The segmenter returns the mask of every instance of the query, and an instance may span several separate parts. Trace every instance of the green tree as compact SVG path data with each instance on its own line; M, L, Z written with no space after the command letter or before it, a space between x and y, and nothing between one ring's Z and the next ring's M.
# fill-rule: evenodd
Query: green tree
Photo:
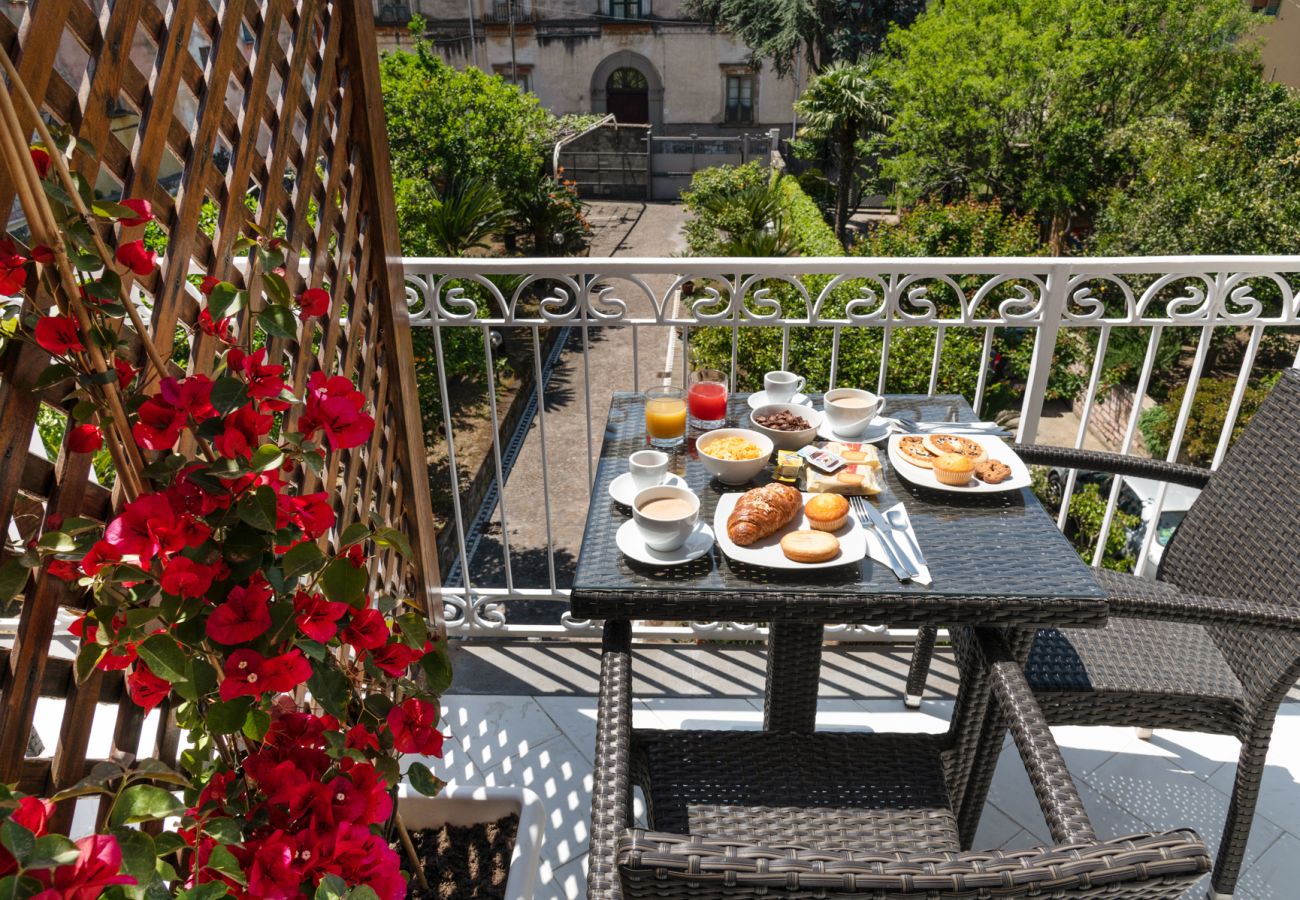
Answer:
M752 50L756 59L770 59L779 75L790 75L801 55L806 60L811 72L816 73L838 61L854 62L879 50L891 28L908 26L925 8L926 0L686 0L684 7L688 15L705 20L735 35Z
M416 232L422 245L437 256L462 257L469 249L488 249L488 238L500 232L508 220L499 193L491 182L477 177L454 174L447 178L440 192L424 204L417 195L424 186L405 179L396 186L397 205L400 209L399 224L403 231L410 229Z
M813 80L794 106L804 122L802 135L829 141L834 149L838 171L834 225L837 237L843 242L846 234L850 195L858 166L858 142L881 134L889 123L889 100L885 83L876 77L870 65L838 63L829 67Z
M1253 51L1244 42L1251 14L1238 0L949 0L931 6L911 28L890 33L891 63L883 69L895 102L883 175L895 182L904 202L921 197L999 199L1015 210L1040 214L1053 252L1062 251L1072 216L1092 214L1103 192L1121 181L1131 166L1132 125L1200 103L1254 60Z

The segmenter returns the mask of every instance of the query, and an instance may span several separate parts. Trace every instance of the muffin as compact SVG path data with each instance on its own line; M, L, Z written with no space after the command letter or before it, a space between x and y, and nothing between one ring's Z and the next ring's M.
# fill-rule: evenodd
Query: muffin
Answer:
M804 511L811 527L817 531L834 532L843 527L848 522L849 502L840 494L822 493L815 496L806 503Z
M975 463L968 457L960 454L950 453L944 453L936 456L932 463L932 468L936 477L940 483L953 486L964 486L969 483L975 468Z

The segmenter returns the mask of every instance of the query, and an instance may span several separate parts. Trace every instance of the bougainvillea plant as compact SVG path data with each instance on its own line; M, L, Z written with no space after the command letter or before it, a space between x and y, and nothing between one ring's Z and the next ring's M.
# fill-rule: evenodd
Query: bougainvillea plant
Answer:
M98 764L82 782L47 801L0 788L0 897L81 900L102 897L399 898L406 892L394 829L396 789L404 773L421 792L436 793L440 785L423 763L402 761L403 754L441 756L438 695L450 682L446 644L429 633L423 612L397 597L371 595L368 562L378 551L411 555L405 536L395 528L356 523L340 529L329 494L298 490L307 471L323 472L327 453L364 446L376 427L364 396L346 376L295 372L281 341L327 324L332 296L316 285L292 297L285 271L297 259L287 245L251 229L235 249L251 261L245 283L261 285L257 295L216 277L195 277L189 289L202 306L186 360L146 345L143 361L132 349L129 279L153 274L158 258L126 232L154 219L147 200L102 201L68 169L58 148L33 147L28 178L40 178L56 239L0 242L0 293L10 296L7 336L37 344L51 359L36 388L61 391L70 416L63 454L93 453L109 443L123 500L110 522L47 515L38 538L7 562L0 579L14 595L34 566L68 582L88 609L72 630L81 639L74 670L81 681L96 672L123 673L129 699L147 712L165 703L185 735L176 770L156 760ZM106 806L101 832L76 840L47 832L54 803L95 796ZM195 346L217 347L208 371L197 371ZM118 244L111 254L102 235L116 231ZM161 833L138 825L162 821Z

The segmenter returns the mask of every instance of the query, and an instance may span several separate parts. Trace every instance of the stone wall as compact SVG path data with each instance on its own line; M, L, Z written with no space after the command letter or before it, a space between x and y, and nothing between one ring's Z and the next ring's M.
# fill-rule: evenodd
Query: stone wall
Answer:
M1135 394L1127 387L1117 386L1104 393L1099 393L1088 420L1088 430L1109 448L1118 452L1122 446L1136 399ZM1135 435L1131 455L1150 456L1139 430ZM1072 410L1077 417L1083 414L1083 397L1075 397ZM1140 406L1143 411L1157 405L1149 396L1143 395Z
M648 193L648 142L650 126L607 124L579 136L560 147L559 163L563 179L576 182L579 194L582 198L645 199Z

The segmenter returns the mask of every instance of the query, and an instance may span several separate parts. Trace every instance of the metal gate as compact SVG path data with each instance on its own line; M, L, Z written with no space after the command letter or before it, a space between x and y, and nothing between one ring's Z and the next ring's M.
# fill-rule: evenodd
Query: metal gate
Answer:
M778 137L776 131L763 134L745 134L738 136L698 136L650 137L651 200L676 200L689 185L694 172L703 169L726 164L737 165L756 160L765 166L769 165Z

